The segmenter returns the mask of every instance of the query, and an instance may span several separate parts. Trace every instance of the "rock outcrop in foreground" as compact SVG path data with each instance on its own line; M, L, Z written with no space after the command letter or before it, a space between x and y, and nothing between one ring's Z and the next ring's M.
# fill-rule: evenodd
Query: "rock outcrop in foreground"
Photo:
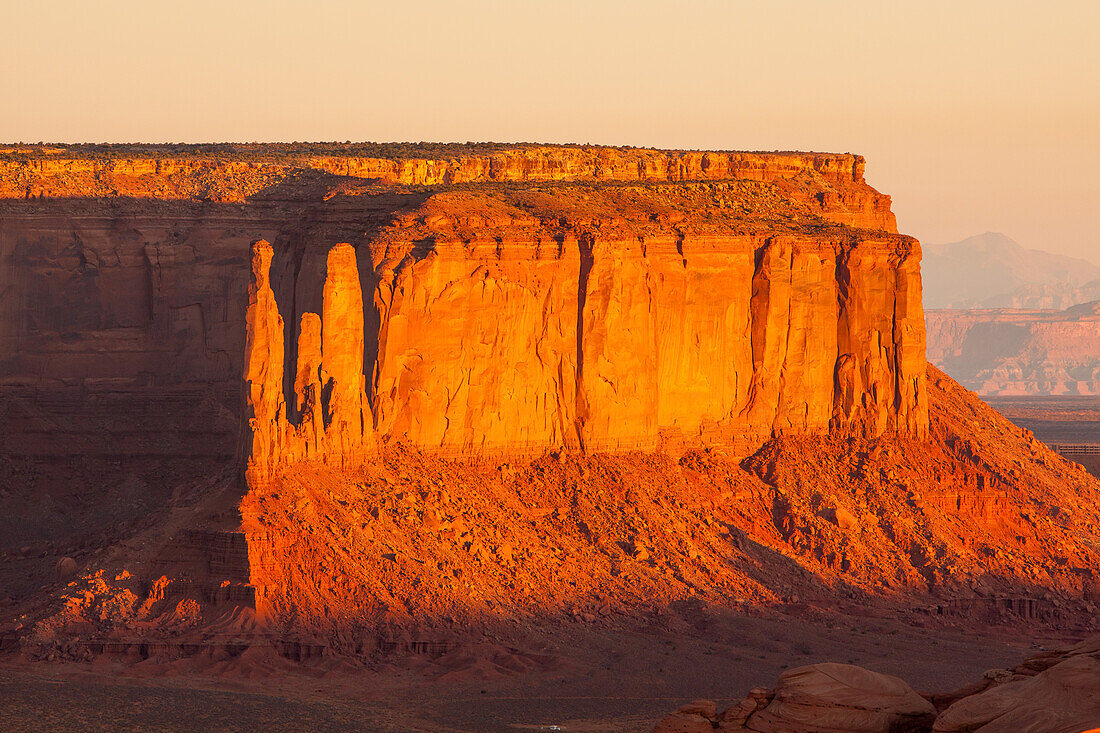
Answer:
M930 730L936 715L936 708L901 679L848 664L820 663L790 670L782 674L775 689L755 688L737 704L719 713L715 704L709 701L695 701L659 722L653 733L702 733L715 730L733 732L784 733L917 733Z
M1100 729L1100 637L1094 636L1068 649L1033 656L1012 669L990 670L978 681L950 694L918 694L901 679L851 665L824 663L791 669L780 677L774 690L755 687L741 702L719 713L714 702L702 700L687 704L658 723L653 733L706 733L713 730L765 733L1012 733L1022 731L1041 733L1089 733Z

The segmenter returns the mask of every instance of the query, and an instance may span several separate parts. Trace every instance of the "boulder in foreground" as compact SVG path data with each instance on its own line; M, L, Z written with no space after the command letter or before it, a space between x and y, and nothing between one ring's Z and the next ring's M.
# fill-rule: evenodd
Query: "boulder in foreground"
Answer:
M760 688L755 689L742 701L720 715L707 715L708 711L696 703L683 707L657 724L654 733L692 732L714 729L725 731L754 731L761 733L901 733L929 730L937 714L933 705L898 678L848 664L820 663L790 670L782 675L773 695Z
M774 692L755 687L742 701L717 715L714 703L692 702L665 718L654 728L654 733L691 733L708 730L783 733L1095 733L1100 730L1100 634L1065 650L1048 652L1029 658L1011 670L991 670L980 680L954 693L930 696L935 705L900 679L848 664L823 663L792 669L781 676Z
M935 718L935 708L899 678L875 672L853 665L833 663L820 663L790 670L780 676L773 701L765 708L751 714L743 729L771 733L880 732L925 731Z
M966 697L954 703L937 718L933 731L940 733L959 733L977 731L984 733L1013 732L1054 733L1078 733L1100 729L1100 652L1074 654L1072 649L1066 659L1033 676L1024 675L1038 660L1030 660L1017 668L1013 681L991 687L980 693ZM1091 646L1100 648L1100 637L1093 637Z

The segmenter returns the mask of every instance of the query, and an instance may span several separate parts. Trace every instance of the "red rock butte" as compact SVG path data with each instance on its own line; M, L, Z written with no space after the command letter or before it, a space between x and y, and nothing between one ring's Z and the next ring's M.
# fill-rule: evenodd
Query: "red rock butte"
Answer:
M848 154L693 152L581 146L284 144L280 145L11 147L0 152L0 385L7 409L1 435L13 486L32 481L59 511L34 514L40 534L57 537L41 557L118 546L115 563L140 557L147 578L84 576L62 602L23 607L22 648L56 654L65 632L98 642L112 634L169 635L180 655L179 624L238 624L242 607L289 638L355 655L393 643L394 629L474 628L488 619L606 618L605 607L636 615L691 599L723 604L882 602L928 620L1010 610L1029 620L1074 623L1099 596L1097 534L1100 485L926 364L919 243L897 232L889 198L865 183L863 158ZM113 508L109 518L83 517L99 501Z
M13 285L4 339L19 356L3 376L10 380L50 377L90 384L98 378L180 384L216 381L226 390L240 372L252 383L259 466L305 456L359 453L382 437L449 452L647 448L671 441L733 443L746 454L773 434L859 430L872 436L892 428L919 435L927 429L918 244L897 234L888 199L865 183L861 156L799 153L678 152L588 147L353 146L341 157L316 146L104 147L9 150L0 163L0 195L34 202L37 215L16 227L8 241L39 239L20 265L36 274ZM234 290L243 270L234 270L249 225L274 246L253 256L247 364L234 369L245 337ZM81 338L59 351L54 334L72 327L65 306L83 297ZM41 271L65 256L81 260L79 276ZM149 198L164 202L155 218L120 214ZM325 425L301 424L309 391ZM313 344L312 314L322 317L320 350ZM74 232L73 242L59 241L41 228ZM52 306L27 325L36 299ZM122 220L133 229L119 241L113 228ZM342 228L351 247L332 250ZM228 238L227 220L243 216ZM128 364L108 363L125 351Z
M286 290L323 293L320 315L284 297L288 328L269 280L273 246L262 240L254 243L246 367L254 438L250 450L253 477L270 476L278 466L314 456L343 465L362 461L382 439L452 454L653 449L665 444L731 445L746 456L774 435L837 432L876 436L889 429L922 436L927 429L918 245L896 233L884 198L864 183L858 156L537 149L417 164L311 161L325 169L377 174L387 180L487 183L425 192L354 247L348 243L305 254ZM281 397L293 365L295 394ZM316 319L320 318L322 349L316 350ZM492 181L523 181L524 185L492 186ZM554 187L539 184L556 180L576 183ZM795 196L778 200L775 187Z

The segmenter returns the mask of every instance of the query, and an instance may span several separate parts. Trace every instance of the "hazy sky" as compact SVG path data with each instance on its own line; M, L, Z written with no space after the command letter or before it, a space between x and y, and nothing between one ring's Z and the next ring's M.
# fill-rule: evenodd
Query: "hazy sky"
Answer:
M239 0L157 2L0 0L4 38L0 46L0 141L188 141L399 140L584 142L679 148L845 150L868 156L868 181L893 196L901 230L929 242L948 241L988 230L1002 231L1025 245L1100 260L1097 215L1100 187L1100 0L902 2L649 0L386 2Z

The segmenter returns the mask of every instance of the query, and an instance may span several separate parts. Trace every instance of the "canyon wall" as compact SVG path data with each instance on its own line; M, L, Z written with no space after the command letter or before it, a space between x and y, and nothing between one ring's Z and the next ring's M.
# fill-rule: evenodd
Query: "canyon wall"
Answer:
M253 478L269 476L276 468L313 455L342 463L359 460L380 440L397 440L424 449L454 454L639 449L688 444L728 445L745 456L772 436L787 434L925 434L927 422L918 248L889 238L768 236L602 238L594 229L574 237L368 243L369 260L342 243L327 253L321 315L294 310L300 336L295 369L282 369L283 352L276 348L249 352L255 438L251 449ZM265 274L272 248L262 240L254 246L254 278L247 320L251 345L282 337L283 317ZM289 381L292 372L297 415L264 397ZM317 290L319 273L312 271L295 288ZM359 284L375 284L364 299ZM317 353L317 322L324 337Z
M0 395L8 407L2 446L6 455L70 455L95 442L112 457L195 452L190 435L227 460L233 453L242 373L253 381L251 415L270 468L311 456L333 461L360 455L379 440L397 440L443 452L642 449L699 442L747 451L772 434L838 431L922 433L926 425L918 244L897 233L887 197L866 184L859 155L718 153L528 146L434 157L273 154L242 145L231 155L127 147L82 158L78 149L0 151ZM249 264L249 242L270 241L270 263L262 279ZM245 324L251 270L254 312ZM150 415L138 432L127 415Z
M966 387L985 395L1058 395L1067 394L1100 395L1100 301L1072 307L1066 310L996 309L950 310L929 310L926 314L928 341L928 360L948 373Z

